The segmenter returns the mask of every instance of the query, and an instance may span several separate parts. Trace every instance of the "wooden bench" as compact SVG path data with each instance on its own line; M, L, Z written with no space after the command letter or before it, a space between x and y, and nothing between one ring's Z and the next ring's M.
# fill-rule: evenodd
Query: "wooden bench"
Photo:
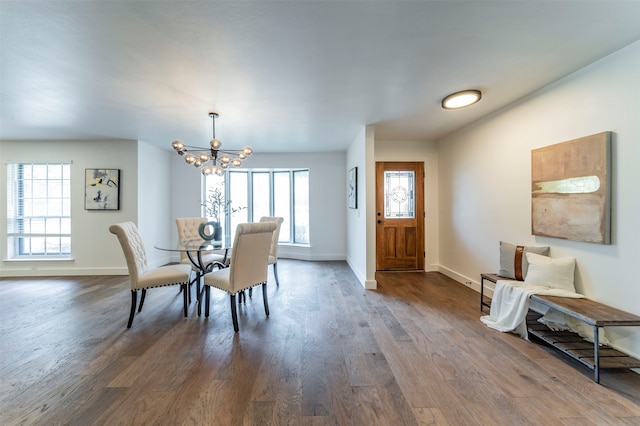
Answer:
M640 368L640 360L630 356L606 345L599 346L599 329L606 327L640 326L640 316L632 314L586 298L570 298L540 295L532 295L531 300L554 309L579 320L593 327L595 341L591 344L575 333L568 331L552 331L543 324L536 322L540 315L533 314L528 316L527 323L528 333L566 354L594 371L594 381L599 384L601 368ZM494 274L482 273L481 282L480 311L486 306L490 307L490 303L485 301L484 290L484 281L486 280L494 283L498 280L504 278Z

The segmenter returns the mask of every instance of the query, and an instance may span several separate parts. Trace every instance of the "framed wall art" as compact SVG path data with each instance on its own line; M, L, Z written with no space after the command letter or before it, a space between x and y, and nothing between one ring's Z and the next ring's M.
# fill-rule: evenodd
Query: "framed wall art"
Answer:
M357 209L357 166L350 169L348 177L348 207L353 209Z
M571 240L610 245L611 197L611 132L604 132L533 150L532 152L532 234Z
M120 169L85 169L85 210L119 210Z

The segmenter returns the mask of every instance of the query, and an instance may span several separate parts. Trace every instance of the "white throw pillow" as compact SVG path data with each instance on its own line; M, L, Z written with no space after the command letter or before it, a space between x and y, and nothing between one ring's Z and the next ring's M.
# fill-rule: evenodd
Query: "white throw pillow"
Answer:
M575 258L571 257L559 258L553 258L532 253L526 253L527 260L529 264L525 282L529 284L533 284L575 292L574 280Z

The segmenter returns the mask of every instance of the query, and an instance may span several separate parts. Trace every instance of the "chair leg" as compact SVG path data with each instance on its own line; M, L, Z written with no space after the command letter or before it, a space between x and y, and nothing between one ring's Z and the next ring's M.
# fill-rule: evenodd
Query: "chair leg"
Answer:
M231 312L234 330L236 332L240 331L239 330L237 316L237 311L235 301L235 294L231 294L230 297Z
M266 282L262 284L262 289L264 306L266 315L268 318L269 314L269 310L267 296L267 284Z
M188 317L188 308L190 296L189 284L187 283L180 286L183 287L183 303L184 317Z
M138 310L138 312L141 312L145 299L146 293L146 289L142 289L141 298Z
M198 272L197 271L196 290L196 297L197 303L200 303L200 294L202 286L201 284L202 280L202 274Z
M137 290L131 290L132 301L131 306L129 319L128 321L127 328L131 328L132 322L134 317L137 300Z
M189 276L189 280L190 280L188 287L187 285L188 293L188 303L190 304L192 300L191 295L191 287L195 280L196 279L191 280L191 272L194 272L192 271L191 271ZM179 293L184 291L184 288L181 284L180 289ZM196 277L197 279L197 276Z
M191 279L191 273L190 271L189 278L190 282L186 288L188 291L188 302L191 303L191 285L193 282ZM185 289L181 284L180 288L180 292L184 292L185 290Z
M273 265L274 275L276 283L276 284L279 288L279 280L277 270L277 263L276 261Z
M210 299L210 286L205 286L205 317L207 318L209 317Z

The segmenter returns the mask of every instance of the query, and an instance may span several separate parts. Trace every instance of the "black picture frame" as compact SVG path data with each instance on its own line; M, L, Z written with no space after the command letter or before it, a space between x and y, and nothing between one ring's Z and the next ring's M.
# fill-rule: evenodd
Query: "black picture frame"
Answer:
M357 209L357 167L354 167L349 170L348 179L348 207L352 209Z
M120 169L85 169L85 210L120 210L120 205L119 201L120 193Z

